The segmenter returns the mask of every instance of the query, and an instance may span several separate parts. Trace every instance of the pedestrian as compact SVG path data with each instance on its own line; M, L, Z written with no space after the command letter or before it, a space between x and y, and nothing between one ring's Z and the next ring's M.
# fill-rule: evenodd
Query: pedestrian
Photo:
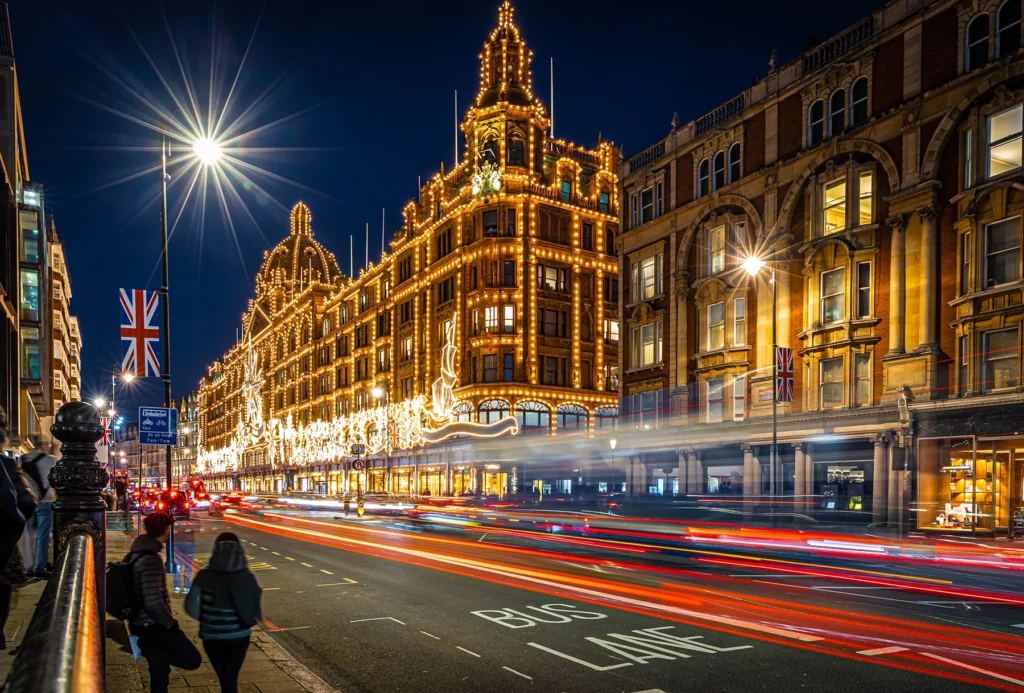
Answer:
M16 537L13 531L6 536L13 543L8 558L0 568L0 650L6 650L6 635L3 630L9 617L11 599L14 588L26 581L25 568L18 542L22 530L18 528ZM25 523L25 519L33 515L36 505L36 500L17 462L7 455L0 453L0 466L2 466L4 479L14 496L17 512L20 516L20 525L23 530ZM6 413L0 407L0 450L7 440L7 422ZM11 529L18 527L16 521ZM5 526L5 532L11 531Z
M174 518L168 513L155 513L144 518L145 533L134 540L125 561L131 563L135 592L139 601L138 608L129 621L129 632L138 638L138 647L147 661L150 673L150 690L154 693L165 693L168 689L171 665L187 670L196 670L203 662L199 652L180 628L172 614L163 565L160 554L169 537Z
M21 458L22 468L38 501L34 516L35 520L35 540L33 554L34 558L28 573L28 577L48 578L52 567L48 564L53 518L53 503L56 499L56 492L50 485L48 476L57 462L51 454L51 445L49 440L38 434L31 434L29 439L34 449Z
M239 673L248 648L251 629L261 618L261 589L253 573L248 569L245 552L237 536L226 531L216 538L208 566L199 571L194 580L191 592L186 600L186 612L200 622L200 636L211 664L218 677L222 693L236 693Z
M189 594L194 567L195 545L195 533L193 524L188 520L179 525L179 529L175 531L175 538L174 542L175 552L174 594L182 593Z
M126 498L126 485L122 476L118 476L114 483L114 488L118 506L117 507L118 510L123 510L127 513Z

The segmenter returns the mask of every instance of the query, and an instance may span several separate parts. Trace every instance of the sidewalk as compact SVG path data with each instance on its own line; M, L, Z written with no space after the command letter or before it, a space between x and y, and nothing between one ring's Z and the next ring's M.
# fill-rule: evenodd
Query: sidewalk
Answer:
M251 637L250 645L239 679L239 691L250 693L339 693L293 658L265 632L255 631ZM106 692L111 693L143 693L149 690L149 674L145 661L135 662L130 649L126 625L122 622L106 618ZM220 691L216 676L209 663L198 637L198 623L184 613L184 595L172 594L170 574L167 577L173 612L182 629L203 655L203 665L193 673L172 669L169 689L178 693L215 693ZM20 645L46 582L35 579L14 593L11 613L5 630L8 640L8 650L0 652L0 681L6 680L15 658L10 654ZM135 536L135 532L107 531L107 561L118 560L126 554Z

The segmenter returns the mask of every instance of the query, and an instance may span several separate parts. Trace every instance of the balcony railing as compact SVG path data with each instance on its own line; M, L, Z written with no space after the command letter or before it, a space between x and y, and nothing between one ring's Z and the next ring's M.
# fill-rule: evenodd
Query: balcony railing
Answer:
M665 142L662 141L629 160L628 165L629 174L637 170L642 169L652 164L664 155L665 151Z
M695 125L696 134L699 135L709 131L721 125L742 113L745 106L744 94L740 95L698 119Z
M560 156L566 156L582 164L596 167L600 167L600 158L594 153L578 147L549 140L545 140L545 148L547 151Z
M846 31L804 54L802 58L804 75L806 75L834 61L852 50L859 45L871 39L873 35L874 23L874 18L870 16Z

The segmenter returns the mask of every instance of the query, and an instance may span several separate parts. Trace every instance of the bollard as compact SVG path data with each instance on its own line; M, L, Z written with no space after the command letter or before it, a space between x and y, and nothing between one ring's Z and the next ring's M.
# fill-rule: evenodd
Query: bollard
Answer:
M105 569L106 563L105 530L106 507L99 494L107 484L108 474L96 458L96 443L103 435L98 413L91 404L79 401L66 403L60 408L50 429L53 436L62 442L61 451L62 457L49 474L50 485L58 492L54 506L53 539L55 564L72 536L80 531L89 534L93 540L97 606L99 615L105 613ZM105 623L105 618L101 618L101 628Z

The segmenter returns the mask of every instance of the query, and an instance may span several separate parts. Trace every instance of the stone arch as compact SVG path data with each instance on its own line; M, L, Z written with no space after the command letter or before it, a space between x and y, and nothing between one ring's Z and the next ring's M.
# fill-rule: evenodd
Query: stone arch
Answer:
M754 239L760 236L763 228L761 215L751 201L741 195L711 193L706 197L706 201L697 214L695 220L684 230L682 240L677 251L676 268L686 268L694 236L702 223L714 212L724 207L739 207L748 215L754 228L748 231Z
M814 174L816 170L828 160L847 153L865 153L880 163L888 179L890 192L897 192L900 188L900 175L898 167L887 151L876 143L861 139L839 141L834 148L827 148L817 153L811 162L792 183L781 206L775 228L771 230L774 236L780 229L784 230L790 228L790 218L794 208L807 182Z
M1003 70L992 70L946 112L936 129L925 151L922 168L922 180L936 180L941 156L962 115L972 104L1004 82L1024 74L1024 63L1011 63Z

